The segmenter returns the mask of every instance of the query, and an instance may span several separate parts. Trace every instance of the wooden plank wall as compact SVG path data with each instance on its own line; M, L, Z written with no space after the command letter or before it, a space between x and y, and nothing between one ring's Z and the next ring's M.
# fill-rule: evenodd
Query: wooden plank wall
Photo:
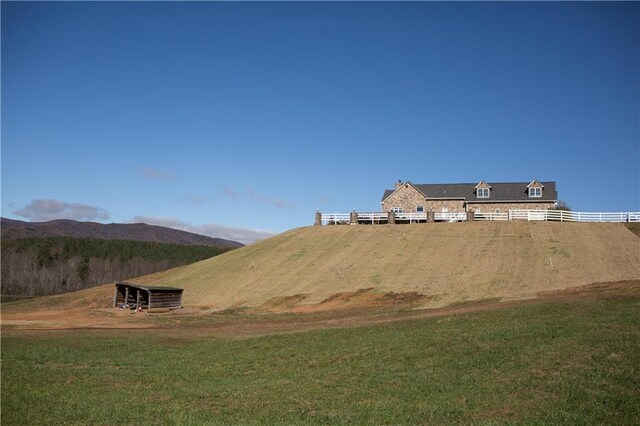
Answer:
M181 292L151 292L151 302L149 308L181 308L181 299L182 295Z

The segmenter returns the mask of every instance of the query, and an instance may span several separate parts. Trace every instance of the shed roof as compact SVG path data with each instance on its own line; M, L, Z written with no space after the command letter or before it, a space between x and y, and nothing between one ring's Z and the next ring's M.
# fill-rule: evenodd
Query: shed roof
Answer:
M542 193L542 197L530 198L528 194L528 188L529 182L515 182L489 183L491 190L489 198L478 199L475 194L477 183L430 184L411 184L417 189L424 194L426 198L455 199L463 199L468 202L473 201L487 202L488 201L557 201L557 196L556 183L552 181L547 182L540 182L544 187ZM381 201L383 201L392 194L396 190L385 190Z
M124 282L117 282L114 284L118 285L127 286L132 288L139 289L152 292L183 292L183 289L175 287L161 286L148 286L135 284Z

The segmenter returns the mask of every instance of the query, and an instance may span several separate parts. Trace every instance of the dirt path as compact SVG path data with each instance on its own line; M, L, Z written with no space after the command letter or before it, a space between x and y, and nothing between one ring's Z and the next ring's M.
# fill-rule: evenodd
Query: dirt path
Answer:
M245 310L220 313L212 313L205 310L187 309L162 314L132 313L127 310L97 308L51 309L3 312L1 317L2 333L49 332L57 330L139 330L154 331L174 336L205 336L229 338L239 338L267 334L292 332L317 329L364 326L402 320L437 317L500 309L527 304L554 301L576 302L580 300L607 297L640 297L640 281L625 281L621 282L594 284L565 290L540 293L536 298L521 300L483 300L434 309L421 309L418 302L422 299L405 298L396 294L374 297L365 289L358 294L348 295L342 294L328 299L326 309L310 309L306 312L266 313L256 310ZM336 300L355 300L354 304L336 305Z

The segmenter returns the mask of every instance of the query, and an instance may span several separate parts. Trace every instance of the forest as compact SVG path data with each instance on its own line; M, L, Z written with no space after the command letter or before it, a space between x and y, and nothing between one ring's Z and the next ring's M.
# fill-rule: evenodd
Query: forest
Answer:
M111 240L88 238L58 237L29 237L2 241L1 278L2 295L38 296L58 294L87 288L119 280L123 280L172 268L203 260L223 253L231 249L209 246L187 245L125 240Z

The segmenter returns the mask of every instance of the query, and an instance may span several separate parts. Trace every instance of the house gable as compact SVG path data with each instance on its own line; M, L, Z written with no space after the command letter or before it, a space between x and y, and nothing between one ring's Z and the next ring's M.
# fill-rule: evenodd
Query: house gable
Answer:
M382 202L381 202L383 211L389 211L392 209L401 209L402 211L411 212L416 210L416 206L423 206L426 199L425 195L410 182L406 182L393 191L385 191Z
M486 188L491 189L491 186L483 180L481 180L475 187L475 189L482 188Z

